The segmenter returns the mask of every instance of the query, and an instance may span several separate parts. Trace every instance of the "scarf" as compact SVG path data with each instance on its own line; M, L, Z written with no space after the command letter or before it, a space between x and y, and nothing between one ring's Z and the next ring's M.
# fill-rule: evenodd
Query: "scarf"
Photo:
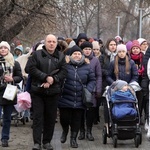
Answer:
M85 61L85 56L83 54L81 60L77 61L75 60L70 56L69 56L71 64L78 66L81 66Z
M135 64L139 66L137 66L138 68L138 74L142 76L144 72L144 67L142 63L143 55L141 51L140 53L135 55L136 54L131 54L131 59L135 61L136 63L136 61L140 63L138 65L137 63Z
M9 52L8 53L5 57L4 55L4 58L6 62L7 67L11 67L9 66L13 67L15 62L14 59L13 55Z
M114 59L117 54L116 50L115 52L112 52L107 49L105 51L108 56L110 56L110 62L114 60Z

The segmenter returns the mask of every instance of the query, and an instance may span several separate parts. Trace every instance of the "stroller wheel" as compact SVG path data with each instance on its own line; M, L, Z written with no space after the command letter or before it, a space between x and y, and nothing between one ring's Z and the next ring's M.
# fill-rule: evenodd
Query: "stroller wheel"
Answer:
M113 145L115 149L117 146L117 138L118 140L117 135L114 135L113 138Z
M103 142L103 144L106 144L107 142L107 130L106 126L104 126L102 134Z
M135 138L135 147L138 148L141 141L140 142L141 138L140 135L136 135Z

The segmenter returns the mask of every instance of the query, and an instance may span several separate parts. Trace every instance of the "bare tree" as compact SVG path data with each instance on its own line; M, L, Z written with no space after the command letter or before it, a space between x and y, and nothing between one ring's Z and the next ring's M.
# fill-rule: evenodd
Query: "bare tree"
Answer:
M44 6L47 2L47 0L42 0L32 1L26 0L28 1L18 0L2 0L0 3L0 23L1 21L0 28L0 40L3 40L10 41L17 35L26 27L27 27L32 19L38 14L46 15L47 14L42 14L41 11Z

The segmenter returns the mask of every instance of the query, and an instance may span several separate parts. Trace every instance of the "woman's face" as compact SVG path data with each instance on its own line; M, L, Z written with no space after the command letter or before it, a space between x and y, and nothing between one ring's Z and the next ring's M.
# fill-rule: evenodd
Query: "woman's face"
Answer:
M140 53L141 49L140 51L140 48L136 47L133 47L131 50L132 54L136 55Z
M1 48L0 46L0 55L2 56L6 56L8 54L9 50L6 46L2 46Z
M80 61L82 57L82 56L81 52L77 51L75 51L71 56L73 60L78 61Z
M118 54L119 58L125 58L126 55L126 51L122 50L118 51Z
M87 47L83 49L83 53L85 56L89 56L91 54L92 50L91 48Z
M115 41L112 41L110 42L108 47L111 52L115 52L117 47L117 45Z
M82 46L80 45L86 41L87 40L83 39L80 39L78 43L78 46Z
M100 50L98 49L93 49L93 51L95 55L95 56L99 56L100 54Z
M142 51L146 51L148 47L148 43L146 41L142 43L141 46L140 46Z

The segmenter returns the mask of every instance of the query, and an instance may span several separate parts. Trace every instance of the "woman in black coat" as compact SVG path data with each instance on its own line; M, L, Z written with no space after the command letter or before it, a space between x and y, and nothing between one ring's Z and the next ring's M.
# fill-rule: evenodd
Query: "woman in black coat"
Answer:
M4 92L8 83L10 84L14 84L18 83L23 79L22 77L21 68L18 62L14 61L13 55L10 52L10 46L7 42L3 41L0 44L0 54L1 58L0 63L0 78L1 76L0 85L0 105L2 109L3 107L3 118L2 135L1 139L2 143L2 147L8 147L8 143L10 131L11 119L11 114L13 110L14 106L17 102L17 97L13 98L15 99L11 101L4 98L3 97Z

